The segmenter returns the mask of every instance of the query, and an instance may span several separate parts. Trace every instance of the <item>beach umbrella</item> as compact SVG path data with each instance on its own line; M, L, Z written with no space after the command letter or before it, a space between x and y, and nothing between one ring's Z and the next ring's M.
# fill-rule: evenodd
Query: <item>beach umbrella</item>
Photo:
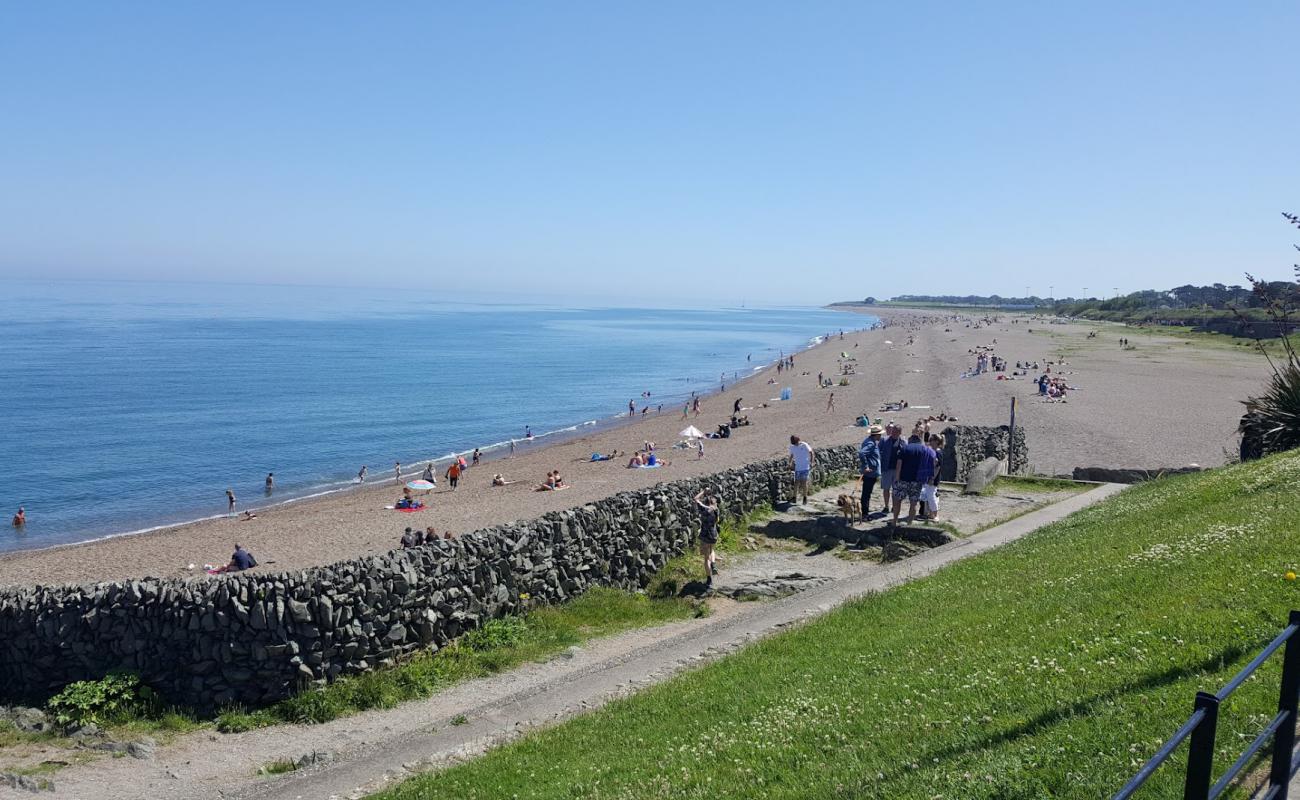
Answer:
M416 491L432 491L436 486L428 481L419 479L417 480L412 480L406 484L406 488Z
M705 434L692 425L680 432L679 435L688 438L704 438Z

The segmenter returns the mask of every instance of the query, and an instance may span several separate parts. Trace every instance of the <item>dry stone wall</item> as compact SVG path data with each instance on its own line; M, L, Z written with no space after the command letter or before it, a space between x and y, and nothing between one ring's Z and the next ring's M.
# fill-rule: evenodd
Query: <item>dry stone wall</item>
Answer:
M254 707L285 698L300 688L388 664L418 649L437 649L486 620L520 610L521 593L543 603L559 603L595 585L639 589L670 558L685 551L699 531L691 498L703 487L718 493L725 512L742 513L789 496L792 477L785 459L775 459L699 478L670 482L522 522L486 528L452 540L293 572L265 573L258 570L209 580L145 579L83 586L19 587L0 590L0 702L39 703L72 681L99 678L112 670L134 670L169 702L208 711L236 703ZM818 450L818 473L856 469L856 445Z
M953 425L944 430L944 443L940 471L940 480L966 483L971 469L987 458L992 457L1004 461L1008 459L1009 426L991 426ZM1026 471L1028 467L1028 452L1023 428L1017 427L1015 431L1015 446L1008 472L1014 474Z

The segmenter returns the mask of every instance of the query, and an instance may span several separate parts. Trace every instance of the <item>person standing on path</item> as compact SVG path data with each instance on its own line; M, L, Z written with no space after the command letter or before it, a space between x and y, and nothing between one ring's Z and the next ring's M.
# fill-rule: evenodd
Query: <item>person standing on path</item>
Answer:
M458 461L453 461L446 471L445 475L448 480L450 488L454 491L457 487L461 472L461 467Z
M896 452L903 444L899 438L901 430L897 424L891 421L885 427L885 437L878 445L880 460L880 483L885 514L889 513L896 466L895 456Z
M861 444L858 455L862 482L861 499L861 507L863 520L868 519L870 499L881 472L881 462L879 446L884 431L879 425L871 425L868 430L868 435Z
M365 482L367 471L367 466L364 464L358 473L357 480L360 484Z
M702 489L694 498L701 520L701 527L699 536L700 548L700 553L703 559L706 575L706 587L712 588L713 578L717 573L715 547L718 540L718 531L719 509L716 498L708 494Z
M808 500L808 487L811 470L815 460L814 451L808 443L801 441L800 437L793 434L790 438L790 446L789 450L794 472L795 495L794 499L797 503L801 494L805 505Z
M226 491L226 495L228 502L228 512L232 514L236 512L236 497L232 489L228 488Z
M937 492L939 481L939 467L942 449L942 438L937 434L930 434L927 445L933 454L933 459L929 477L923 485L920 497L923 519L934 520L937 516L938 509Z
M932 462L934 456L932 451L922 442L920 436L914 433L909 438L906 444L895 449L894 458L896 463L894 484L892 489L893 499L891 528L897 526L903 499L907 498L909 505L908 524L915 522L915 514L922 487L922 478L927 462Z
M395 462L394 470L395 478L396 483L400 485L402 483L401 474L401 466L400 462Z
M828 402L825 411L830 412L835 410L834 400L835 396L835 392L831 392L828 398Z

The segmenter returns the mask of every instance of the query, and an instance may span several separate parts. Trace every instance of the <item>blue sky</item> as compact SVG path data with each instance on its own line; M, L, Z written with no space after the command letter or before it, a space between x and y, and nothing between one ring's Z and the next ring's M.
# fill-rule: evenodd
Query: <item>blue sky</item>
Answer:
M666 301L804 303L904 293L1080 294L1242 279L1243 271L1277 279L1288 277L1293 237L1277 212L1300 209L1300 105L1294 85L1298 3L536 3L67 3L0 4L0 276L195 280L412 287L459 296L498 292L546 299L566 295L634 304Z

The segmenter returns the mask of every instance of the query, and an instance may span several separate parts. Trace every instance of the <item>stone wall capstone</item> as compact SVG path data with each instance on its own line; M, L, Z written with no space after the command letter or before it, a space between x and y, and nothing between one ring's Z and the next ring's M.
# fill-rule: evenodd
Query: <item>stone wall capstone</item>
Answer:
M699 531L692 498L703 487L717 493L725 513L740 514L789 496L793 481L786 459L774 459L698 478L668 482L524 521L482 529L451 540L290 572L248 572L207 580L147 578L82 586L31 586L0 589L0 702L40 703L72 681L100 678L114 670L134 671L168 702L208 712L232 704L259 706L287 697L302 688L379 667L420 649L436 649L489 619L519 611L521 592L542 603L559 603L595 585L632 589L642 588L667 560L685 551ZM815 479L829 471L856 470L856 444L819 449Z
M944 443L940 469L940 480L965 483L969 476L970 470L986 458L993 457L1005 461L1008 457L1009 426L951 425L944 430ZM1013 474L1025 472L1028 467L1028 452L1023 427L1017 427L1015 433L1015 446L1008 472Z

